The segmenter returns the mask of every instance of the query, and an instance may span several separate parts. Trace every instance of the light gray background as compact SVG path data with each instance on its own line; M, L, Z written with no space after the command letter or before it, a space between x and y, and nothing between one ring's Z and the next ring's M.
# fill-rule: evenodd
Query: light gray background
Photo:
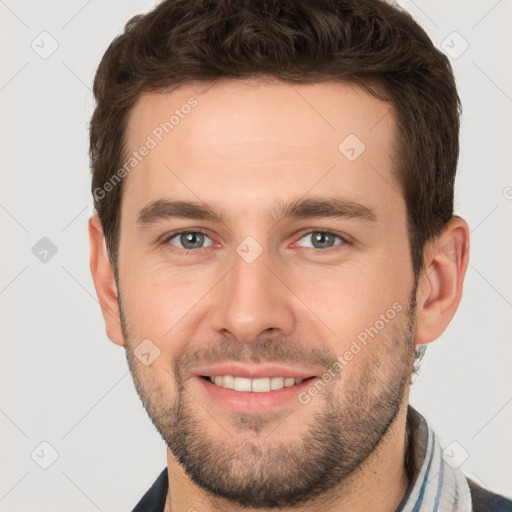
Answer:
M2 339L0 363L0 422L1 444L0 471L0 511L129 511L165 466L165 446L147 416L134 389L122 349L108 340L90 274L86 224L91 211L87 126L93 109L91 86L96 68L106 47L132 15L149 10L154 1L33 1L0 0L0 44L2 61L0 78L1 126L1 179L0 212L2 259L0 285ZM511 335L512 320L511 255L512 251L511 220L512 205L511 142L512 71L510 67L512 0L428 1L400 1L429 33L435 44L457 54L465 44L455 31L470 45L466 51L452 60L464 108L460 160L456 189L456 212L467 220L472 230L471 256L462 302L454 319L442 337L430 345L412 391L412 403L430 420L445 447L456 441L454 457L469 456L461 468L482 485L512 496L512 408ZM57 247L58 253L43 264L31 250L42 237L48 237ZM45 60L31 48L31 42L48 52L52 43L42 32L47 30L60 46ZM50 449L38 446L46 440L60 455L48 469L42 469L30 456L42 463L51 461Z

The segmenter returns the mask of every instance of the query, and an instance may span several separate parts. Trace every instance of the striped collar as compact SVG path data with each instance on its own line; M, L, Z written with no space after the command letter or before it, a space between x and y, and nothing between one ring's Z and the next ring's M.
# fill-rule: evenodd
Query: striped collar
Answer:
M442 448L437 435L431 428L425 418L409 404L407 419L408 428L411 471L410 483L403 498L395 512L472 512L471 494L466 477L460 469L451 467L442 457Z

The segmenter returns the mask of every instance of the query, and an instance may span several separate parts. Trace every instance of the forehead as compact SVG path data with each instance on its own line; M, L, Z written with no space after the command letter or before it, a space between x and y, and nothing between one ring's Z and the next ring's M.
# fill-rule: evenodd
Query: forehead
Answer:
M339 192L353 199L367 197L370 201L394 203L400 200L399 187L393 173L394 122L390 105L379 100L358 86L331 82L303 85L266 81L225 80L213 85L188 85L169 93L143 93L130 113L126 134L128 153L138 152L135 164L125 179L122 203L130 209L142 208L146 203L169 195L216 204L227 202L234 207L257 202L260 206L288 196L303 195L314 189L315 194Z

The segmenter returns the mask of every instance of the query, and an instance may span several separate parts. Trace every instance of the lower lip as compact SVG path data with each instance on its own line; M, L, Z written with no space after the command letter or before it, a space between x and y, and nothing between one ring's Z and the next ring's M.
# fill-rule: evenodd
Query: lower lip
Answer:
M293 401L299 402L298 397L299 394L320 379L319 377L312 377L304 380L300 383L292 386L266 392L247 392L237 391L213 384L210 380L198 376L197 379L204 390L216 401L222 405L236 412L264 413L275 409Z

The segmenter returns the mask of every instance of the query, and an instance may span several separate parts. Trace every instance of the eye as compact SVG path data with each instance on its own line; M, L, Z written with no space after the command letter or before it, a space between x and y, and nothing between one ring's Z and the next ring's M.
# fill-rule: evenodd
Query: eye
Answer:
M343 243L337 244L338 246L343 245L349 242L339 235L328 231L311 231L303 236L301 239L310 239L312 245L307 245L299 244L304 247L309 247L316 250L313 252L319 253L326 252L335 246L334 243L337 238Z
M186 251L208 247L214 244L207 234L201 231L182 231L169 236L162 242ZM300 240L309 238L311 246L301 242L300 246L313 249L314 253L325 253L338 246L344 245L350 243L345 238L332 232L326 231L311 231L302 236ZM205 245L206 238L211 242ZM335 244L337 238L341 243Z
M182 245L177 247L186 250L200 249L204 247L210 246L213 244L203 245L207 237L211 242L211 239L204 233L200 231L181 231L183 232L176 233L166 238L164 242L174 246L175 244L171 241L175 239Z

